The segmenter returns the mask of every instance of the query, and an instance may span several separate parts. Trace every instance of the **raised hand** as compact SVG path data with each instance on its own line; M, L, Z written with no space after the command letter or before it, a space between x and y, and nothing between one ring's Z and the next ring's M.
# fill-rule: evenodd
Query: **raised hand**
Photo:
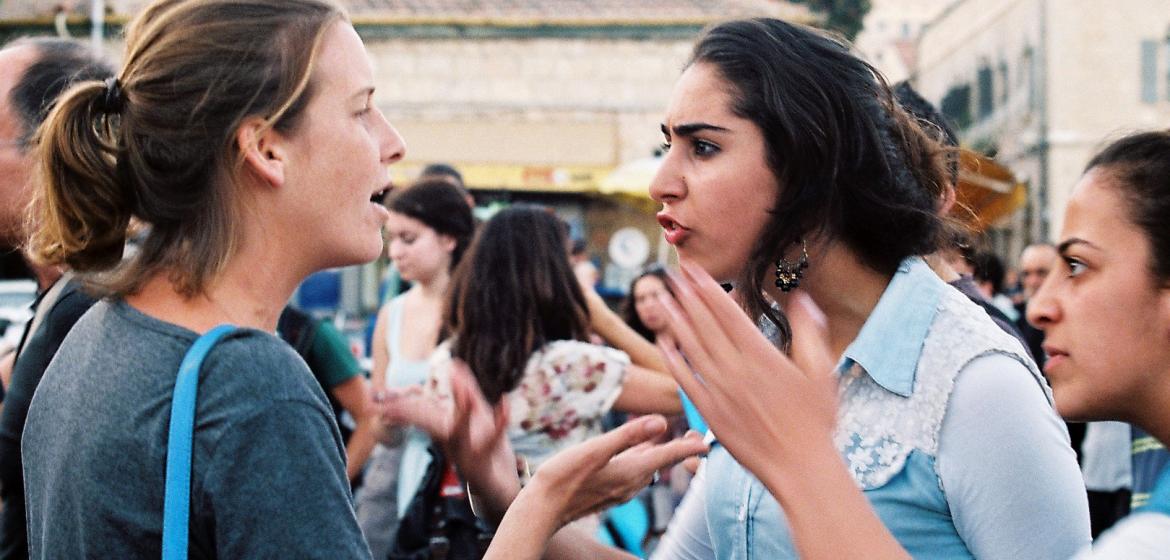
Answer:
M671 279L677 301L664 297L671 336L658 340L672 374L697 406L719 441L743 467L754 473L782 505L800 558L816 559L861 558L905 559L910 557L887 530L853 480L832 441L837 412L836 393L837 385L824 316L806 294L797 291L789 298L785 309L793 331L791 360L765 338L741 309L704 270L684 261L681 273Z
M442 396L417 388L390 390L382 403L381 421L392 424L412 424L427 432L455 464L460 473L483 502L478 504L485 507L484 516L493 521L498 521L519 489L515 458L506 435L508 424L508 411L505 398L494 406L488 404L473 376L463 362L453 361L450 379L450 396Z
M660 445L651 443L668 428L665 419L657 415L649 415L634 420L614 430L561 451L548 460L538 469L529 485L518 495L500 526L486 557L515 559L538 558L545 547L545 542L564 525L583 516L629 500L651 482L654 473L686 458L705 452L707 447L696 432Z
M836 380L832 374L835 363L828 348L827 327L823 316L807 295L799 291L790 297L786 310L793 332L791 359L774 346L719 284L697 265L683 261L681 271L670 278L675 296L663 295L663 303L668 313L668 335L659 336L658 343L673 376L699 409L718 439L740 464L755 473L803 458L812 446L822 450L829 448L836 418Z

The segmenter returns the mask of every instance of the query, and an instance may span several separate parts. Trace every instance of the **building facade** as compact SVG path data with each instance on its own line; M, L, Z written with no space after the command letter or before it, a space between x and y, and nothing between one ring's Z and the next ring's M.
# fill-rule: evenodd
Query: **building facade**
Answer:
M1027 243L1056 238L1068 197L1090 155L1108 141L1129 131L1170 126L1170 0L1117 0L1105 3L1088 0L959 0L924 28L918 44L917 61L912 80L918 90L954 122L964 145L993 156L1029 186L1028 206L990 232L996 249L1013 259Z
M804 6L782 0L499 0L342 0L375 63L376 101L407 141L407 158L390 169L397 185L408 185L428 162L447 162L460 169L480 204L534 202L551 206L570 223L575 236L584 238L603 271L611 264L606 250L613 232L626 226L640 231L654 248L661 233L643 193L616 197L599 192L599 185L611 171L627 162L649 157L662 141L659 124L673 85L683 68L695 39L706 25L729 18L767 16L811 23L815 19ZM75 2L73 10L61 13L57 3L43 0L5 0L0 3L0 41L21 34L68 33L80 39L91 36L91 2ZM378 303L379 264L341 277L343 308L353 313L365 313ZM105 0L104 50L115 61L121 53L121 27L147 2L143 0ZM632 269L606 276L607 288L620 292Z
M863 27L855 39L853 46L855 51L878 69L889 82L894 83L908 78L916 66L918 38L926 24L933 20L956 0L871 0L871 8L863 20Z

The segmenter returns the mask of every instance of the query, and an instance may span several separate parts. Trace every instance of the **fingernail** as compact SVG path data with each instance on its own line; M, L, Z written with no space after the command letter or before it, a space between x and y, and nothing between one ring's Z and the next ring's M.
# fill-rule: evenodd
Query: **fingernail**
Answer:
M652 435L662 431L666 426L666 422L664 418L658 415L652 415L647 417L643 422L643 433Z

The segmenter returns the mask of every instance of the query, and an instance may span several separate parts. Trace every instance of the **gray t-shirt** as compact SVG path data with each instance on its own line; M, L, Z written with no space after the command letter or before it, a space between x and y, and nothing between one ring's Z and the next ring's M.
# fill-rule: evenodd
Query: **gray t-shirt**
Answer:
M148 317L120 301L101 301L82 317L61 345L31 403L23 444L31 558L156 558L160 555L167 436L173 386L180 362L197 335L192 331ZM203 363L196 411L191 492L190 558L370 558L355 518L344 463L343 445L325 395L301 359L274 335L255 330L242 330L217 344Z

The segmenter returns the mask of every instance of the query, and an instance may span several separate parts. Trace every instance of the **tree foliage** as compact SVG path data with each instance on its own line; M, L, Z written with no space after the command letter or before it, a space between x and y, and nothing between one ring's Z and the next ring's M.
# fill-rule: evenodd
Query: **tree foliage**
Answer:
M848 39L852 41L861 29L863 20L871 7L871 0L793 0L806 5L811 9L823 15L824 19L822 25L827 29L840 33Z

